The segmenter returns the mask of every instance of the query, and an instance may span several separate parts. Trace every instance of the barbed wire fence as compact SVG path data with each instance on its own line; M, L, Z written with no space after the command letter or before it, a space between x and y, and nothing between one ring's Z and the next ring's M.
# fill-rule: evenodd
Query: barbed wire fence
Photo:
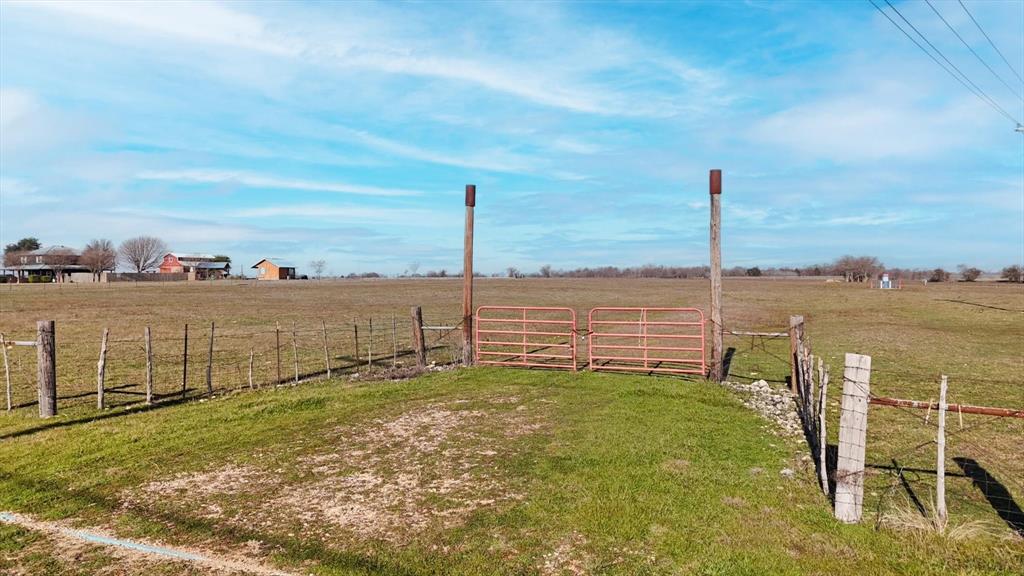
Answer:
M57 398L62 409L92 404L102 409L171 401L252 388L295 384L327 377L366 375L388 377L391 373L416 367L412 319L390 314L330 322L320 319L224 328L213 322L150 326L147 346L146 326L108 331L105 341L101 330L94 341L58 338L56 344ZM38 405L37 364L34 333L3 334L4 370L4 408L9 411L33 408ZM461 319L431 317L424 324L424 344L428 366L450 365L462 361Z

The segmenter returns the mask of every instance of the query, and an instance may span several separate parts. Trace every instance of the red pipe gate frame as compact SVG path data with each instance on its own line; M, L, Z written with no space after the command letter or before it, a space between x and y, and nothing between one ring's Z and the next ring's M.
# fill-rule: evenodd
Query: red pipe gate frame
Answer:
M704 314L699 310L691 308L646 308L600 307L592 309L588 315L588 365L591 370L627 371L649 373L706 375ZM483 365L559 368L577 370L577 319L572 308L538 307L483 306L477 309L475 327L475 355L477 363Z
M646 308L599 307L591 310L588 316L589 333L589 366L591 370L605 370L673 374L687 374L706 375L704 315L701 310L690 308Z
M475 325L476 359L477 364L531 367L564 368L576 371L576 313L571 308L482 306L477 309Z

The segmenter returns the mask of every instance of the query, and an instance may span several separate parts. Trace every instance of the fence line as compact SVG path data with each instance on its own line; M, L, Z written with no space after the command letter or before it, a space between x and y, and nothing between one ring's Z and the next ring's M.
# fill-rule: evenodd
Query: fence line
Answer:
M240 389L298 383L309 379L370 371L383 372L415 365L416 351L413 341L412 320L392 315L357 318L349 322L332 322L322 318L307 323L296 322L283 334L264 325L245 330L211 323L206 329L195 330L200 323L143 327L129 331L104 328L95 342L56 338L56 358L60 384L57 397L62 407L94 402L98 410L140 403L158 403L173 397L186 398ZM5 368L4 391L10 410L38 406L35 358L15 349L15 345L35 347L35 341L16 339L0 333ZM424 354L430 363L443 364L461 361L461 342L456 339L459 322L432 317L432 323L443 330L428 329L429 337L424 340ZM359 351L353 338L357 330L364 333L359 335Z

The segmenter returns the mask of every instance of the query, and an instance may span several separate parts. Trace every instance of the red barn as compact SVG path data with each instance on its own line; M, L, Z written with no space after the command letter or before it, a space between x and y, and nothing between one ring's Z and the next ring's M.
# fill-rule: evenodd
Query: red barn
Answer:
M230 273L230 261L216 261L214 255L200 254L186 254L168 253L164 257L159 268L160 273L188 273L190 278L199 280L224 277Z

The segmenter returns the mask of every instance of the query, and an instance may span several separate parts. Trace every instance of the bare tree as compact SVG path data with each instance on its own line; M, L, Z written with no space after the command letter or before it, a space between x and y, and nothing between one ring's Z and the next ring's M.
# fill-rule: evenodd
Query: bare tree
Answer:
M962 280L966 282L973 282L981 276L983 271L975 267L969 267L966 265L962 264L957 267Z
M313 270L315 278L320 281L323 272L325 268L326 264L325 260L320 259L318 260L314 260L309 263L310 268Z
M950 273L941 268L937 268L932 271L930 276L928 279L929 282L945 282L949 281Z
M50 250L45 256L46 263L50 265L54 273L54 280L57 282L63 282L63 272L66 267L76 264L79 260L79 256L73 249L62 246L57 246Z
M515 267L508 267L506 272L508 278L517 278L521 277L521 272Z
M93 239L85 247L79 260L79 263L88 268L95 278L105 271L111 271L115 269L117 253L112 242L107 239Z
M884 266L876 257L864 256L855 257L855 256L846 255L836 260L833 266L836 273L844 276L847 281L863 282L879 274L884 270Z
M1024 281L1024 268L1019 265L1012 265L1001 270L1001 277L1009 282L1018 283Z
M550 278L552 275L552 265L543 265L539 270L540 276L544 278Z
M166 244L159 238L148 236L140 236L123 241L119 247L118 254L121 262L126 266L140 273L153 268L158 265L168 250Z

